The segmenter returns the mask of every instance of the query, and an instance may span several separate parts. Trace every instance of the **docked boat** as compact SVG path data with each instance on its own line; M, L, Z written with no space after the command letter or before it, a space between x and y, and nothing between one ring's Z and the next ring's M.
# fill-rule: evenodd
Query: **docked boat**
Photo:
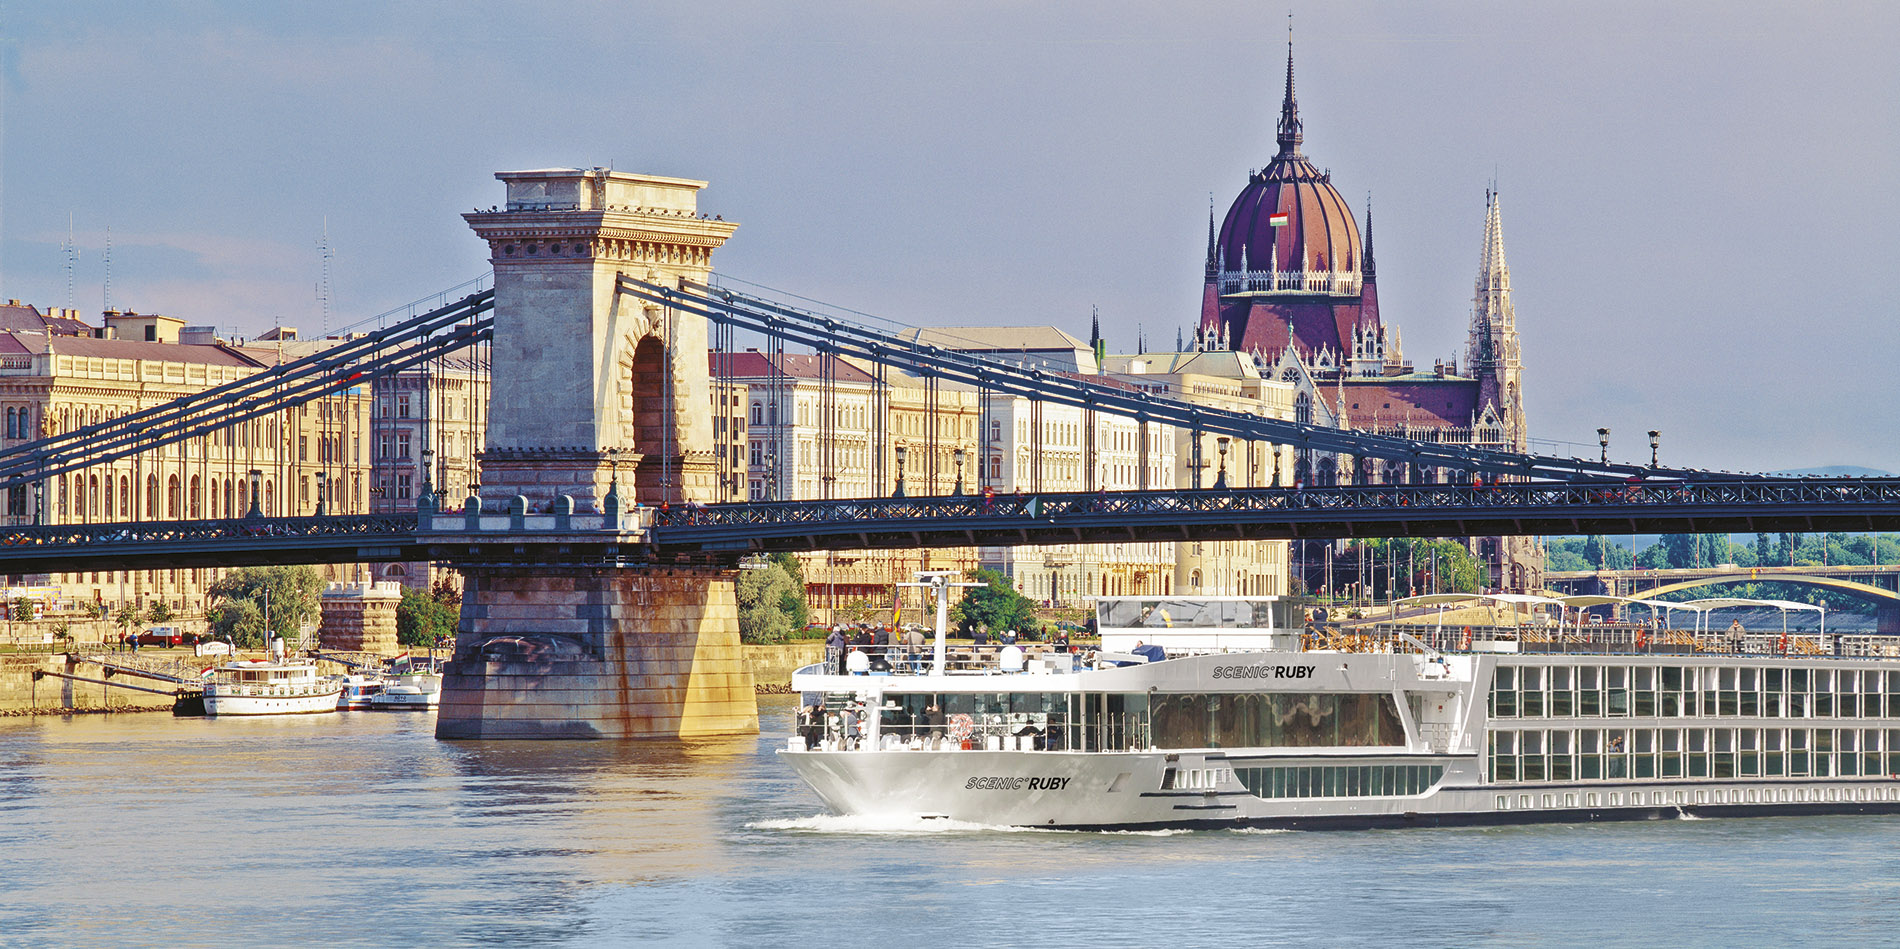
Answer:
M332 677L342 685L342 689L337 698L337 710L363 710L371 708L373 698L382 693L386 685L384 676L379 673L350 673L352 674Z
M369 697L368 707L373 709L403 711L407 710L426 711L438 709L441 696L442 676L439 671L426 671L418 670L384 677L381 692Z
M983 824L1071 828L1313 828L1651 819L1693 816L1900 812L1900 674L1890 637L1788 635L1723 639L1639 626L1433 628L1425 624L1340 633L1308 628L1297 604L1272 597L1212 598L1104 597L1096 605L1102 648L1091 655L946 647L940 632L930 653L894 647L874 658L861 650L798 670L792 687L806 696L800 730L780 755L835 813L890 818L946 818Z
M336 711L343 686L338 682L319 676L316 663L278 658L269 660L249 660L233 662L218 668L204 684L204 709L207 716L234 716L304 714Z

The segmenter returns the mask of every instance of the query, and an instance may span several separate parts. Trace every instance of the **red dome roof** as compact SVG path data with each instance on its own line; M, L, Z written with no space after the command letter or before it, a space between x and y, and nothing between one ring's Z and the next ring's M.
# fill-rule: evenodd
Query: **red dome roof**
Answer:
M1308 161L1297 156L1277 158L1268 168L1255 174L1230 208L1218 234L1220 271L1353 271L1359 269L1362 256L1360 237L1354 216L1326 175L1318 173ZM1275 228L1270 221L1275 213L1287 214L1285 225Z
M1353 213L1330 182L1330 175L1319 172L1299 151L1304 136L1295 101L1291 53L1289 49L1286 92L1278 131L1279 153L1265 169L1255 173L1230 208L1219 231L1214 264L1219 271L1355 271L1362 265L1361 241ZM1277 213L1287 214L1286 224L1274 228L1271 219Z

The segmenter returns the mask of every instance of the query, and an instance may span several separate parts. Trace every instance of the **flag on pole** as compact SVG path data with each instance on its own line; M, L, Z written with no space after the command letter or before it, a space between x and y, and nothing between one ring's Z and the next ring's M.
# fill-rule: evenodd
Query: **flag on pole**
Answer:
M1269 222L1272 227L1281 227L1290 224L1290 215L1286 212L1276 212L1270 215Z

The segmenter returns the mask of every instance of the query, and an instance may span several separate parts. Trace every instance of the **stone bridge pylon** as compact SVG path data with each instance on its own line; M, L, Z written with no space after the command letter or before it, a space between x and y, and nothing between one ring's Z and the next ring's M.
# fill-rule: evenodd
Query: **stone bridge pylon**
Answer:
M718 475L711 421L706 322L701 317L660 308L617 292L621 276L674 285L708 278L712 255L737 225L699 214L696 199L705 182L601 170L551 169L497 173L506 186L506 205L463 215L490 248L495 291L487 449L481 459L480 511L448 516L449 523L508 518L545 548L566 533L598 546L603 528L618 527L629 549L640 544L639 525L623 513L635 504L714 500ZM565 738L664 737L757 732L756 699L739 645L733 569L728 566L626 566L598 563L509 563L491 556L455 564L466 582L455 654L447 669L436 734L442 738Z

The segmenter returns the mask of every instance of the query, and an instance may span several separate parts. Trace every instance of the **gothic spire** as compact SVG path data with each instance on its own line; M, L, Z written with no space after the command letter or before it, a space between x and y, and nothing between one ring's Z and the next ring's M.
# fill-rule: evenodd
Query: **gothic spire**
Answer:
M1375 278L1375 266L1373 248L1372 217L1372 208L1370 198L1368 194L1364 231L1362 271L1363 277L1369 280Z
M1219 270L1216 230L1214 215L1215 211L1212 192L1210 192L1207 250L1205 265L1206 273L1211 276Z
M1100 343L1101 339L1099 327L1099 309L1092 305L1091 332L1089 343L1092 349Z
M1301 157L1300 148L1303 141L1302 124L1298 116L1294 82L1293 52L1290 25L1285 93L1278 128L1277 140L1280 147L1279 158Z

